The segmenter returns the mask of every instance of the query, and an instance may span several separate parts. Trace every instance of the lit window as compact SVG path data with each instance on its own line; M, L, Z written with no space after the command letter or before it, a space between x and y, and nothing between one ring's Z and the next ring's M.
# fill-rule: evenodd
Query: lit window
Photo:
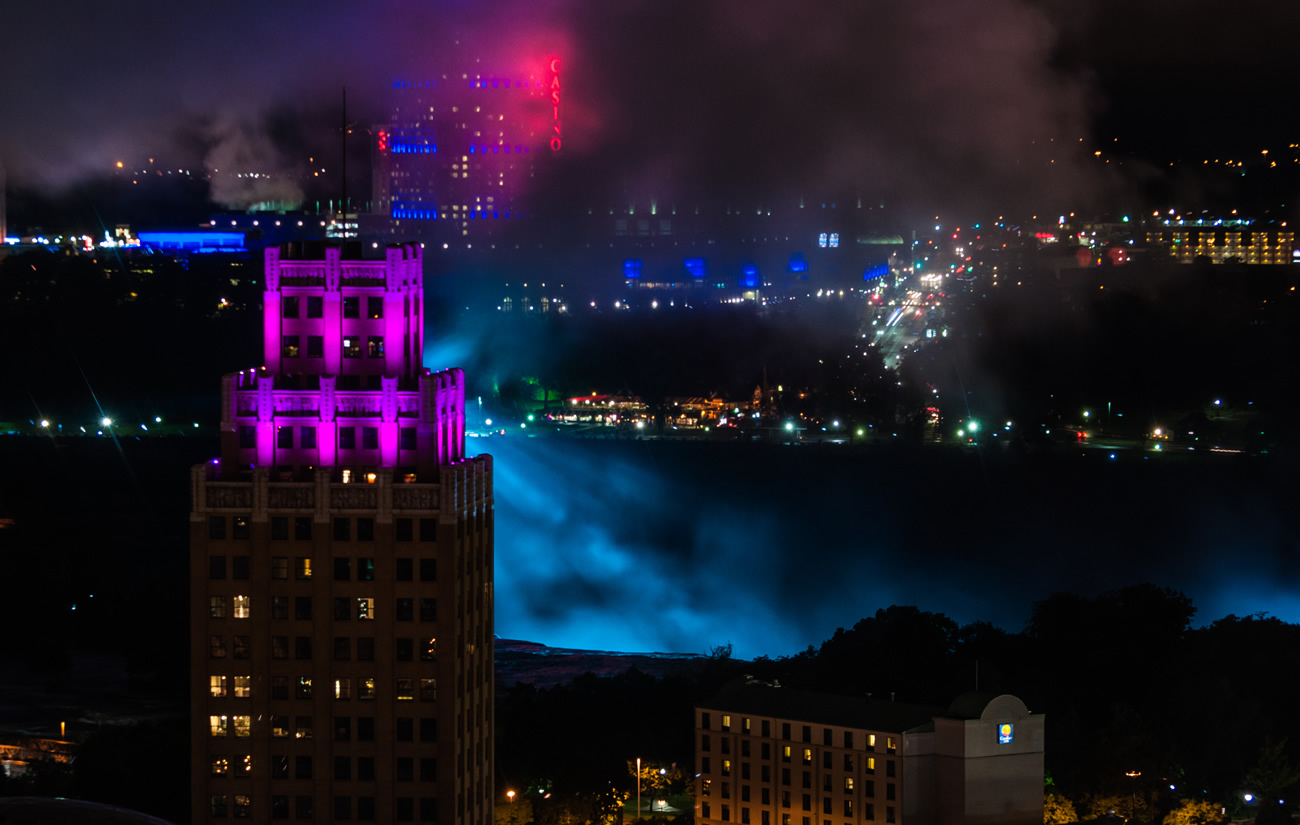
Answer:
M227 776L229 773L229 762L225 756L217 755L211 756L211 775L215 777L220 776Z
M247 737L251 736L251 716L244 715L242 716L235 716L231 717L234 730L236 737Z
M400 678L396 680L397 701L412 701L414 698L414 680L409 678Z
M367 341L368 357L373 358L382 358L384 355L384 340L382 336L370 336Z
M242 619L250 618L250 597L242 595L237 595L233 597L233 618Z
M233 676L234 688L234 696L237 698L249 698L251 695L251 676Z
M870 749L874 749L876 745L876 734L867 734L867 747Z
M361 340L359 336L346 336L342 339L343 349L343 356L346 358L359 358L361 355Z
M803 755L802 760L804 765L810 765L812 762L812 750L809 748L805 748L803 751Z
M375 697L375 682L374 678L360 678L358 686L358 700L373 700Z
M357 597L357 618L360 620L369 620L374 618L374 599L369 597Z
M214 675L210 677L210 692L212 697L217 698L225 697L227 695L226 676L222 675Z
M844 782L844 789L846 792L850 792L854 790L854 778L850 776L851 777L845 777Z
M216 736L223 736L227 735L229 723L228 717L223 715L210 715L210 725L211 735Z
M721 763L721 774L724 776L729 776L731 773L731 761L723 759Z
M295 696L299 699L310 699L312 696L312 681L311 677L299 677L296 683L295 690Z
M312 716L298 716L295 719L294 739L313 739Z
M224 618L226 615L226 596L210 596L210 618Z
M334 698L341 700L347 700L351 698L351 678L341 678L335 680L334 687Z
M422 678L420 681L420 699L423 701L435 701L437 698L437 683L435 678Z
M220 635L213 635L211 638L211 658L226 658L226 648L225 637Z
M721 729L724 731L730 731L731 719L730 715L723 714L721 718Z
M873 774L875 771L875 761L874 757L867 757L865 769L868 774Z
M300 580L309 580L312 576L312 563L311 558L299 557L295 559L296 571L296 578Z
M250 801L249 795L234 794L232 798L233 802L232 806L233 812L233 816L237 818L247 818L251 816Z

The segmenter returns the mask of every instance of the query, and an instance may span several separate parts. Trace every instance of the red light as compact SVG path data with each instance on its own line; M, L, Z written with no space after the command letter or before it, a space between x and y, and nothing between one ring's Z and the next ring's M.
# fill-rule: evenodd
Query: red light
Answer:
M378 132L377 139L377 144L378 150L382 153L388 151L388 136L386 131L382 130Z

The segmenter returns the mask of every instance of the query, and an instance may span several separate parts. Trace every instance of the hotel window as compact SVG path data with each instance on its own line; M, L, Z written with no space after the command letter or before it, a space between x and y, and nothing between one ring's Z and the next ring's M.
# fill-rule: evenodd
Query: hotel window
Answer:
M747 734L751 733L751 719L747 717L743 717L741 724L742 729L742 733Z
M421 718L420 723L420 742L437 742L437 720L434 718Z
M782 739L787 740L791 739L791 723L782 723Z
M703 802L701 805L701 816L706 819L710 818L711 813L710 808L710 804L707 802Z
M891 806L887 806L886 811L886 823L893 823L896 821L895 812L895 808Z
M788 791L782 791L782 807L787 808L791 808L791 793Z
M355 449L356 443L355 436L356 432L353 426L339 427L339 449Z
M896 765L895 760L887 760L886 767L886 777L892 777L896 776Z
M249 538L249 518L246 516L236 516L232 518L233 531L232 529L232 538L239 540L245 540Z
M227 696L227 677L223 675L214 675L210 677L210 695L214 698L220 698Z
M323 318L323 298L320 296L307 296L307 318Z
M703 779L701 787L701 796L710 796L711 794L712 779ZM704 759L705 763L707 763L707 758Z
M251 695L251 681L252 677L247 675L241 676L238 675L233 677L234 696L237 698L249 698Z
M251 736L251 716L243 715L237 715L230 718L232 725L235 737L247 737Z
M852 792L854 789L854 778L850 776L844 778L844 790L847 792Z
M231 559L231 578L237 580L248 580L250 573L250 556L233 556Z
M356 641L357 657L357 661L373 661L374 657L374 637L358 637Z
M372 541L374 538L374 518L360 517L357 520L357 541ZM358 581L366 581L373 580L373 559L360 559L358 566ZM367 567L367 562L369 566L370 579L361 577L366 573Z
M412 519L408 518L399 518L395 520L395 536L397 541L414 541L414 523ZM400 559L399 561L399 570L400 568Z
M221 595L209 597L210 607L210 618L218 619L226 617L227 608L226 603L226 597Z
M383 317L383 311L384 299L381 297L367 297L367 314L370 319L379 319Z
M210 556L209 563L209 579L221 580L226 578L226 556Z
M721 775L725 776L729 776L731 773L731 761L725 759L721 761Z
M414 700L414 680L409 678L400 678L396 680L396 697L398 701L410 701Z
M313 720L311 716L297 716L295 719L295 725L294 738L300 740L313 738Z
M875 770L875 761L874 757L867 757L865 769L866 773L870 774L874 774Z
M323 336L315 335L309 335L307 338L307 352L306 354L308 358L323 358Z
M750 822L750 818L749 813L750 809L747 807L742 807L740 810L741 816L741 820L742 825L746 825Z
M343 318L356 319L360 317L360 298L355 297L343 297Z
M886 752L892 754L896 752L896 742L895 738L891 736L886 738Z
M351 696L351 678L340 678L335 680L334 687L334 698L337 700L350 700Z
M210 800L210 808L211 816L215 818L223 818L227 816L227 801L225 795L211 795Z
M334 637L334 659L337 661L348 661L351 657L351 641L350 637Z
M285 700L289 699L289 677L282 675L271 676L271 696L272 700ZM272 718L273 724L276 717Z
M209 519L209 539L222 540L226 538L226 520L224 516L211 516ZM241 448L245 447L243 436L243 430L246 428L241 427L240 432ZM255 446L255 437L251 439L252 443L246 446Z
M896 796L896 787L894 783L886 783L886 799L891 801L895 800Z
M823 728L823 745L827 747L833 746L833 731L829 728Z
M312 698L312 677L301 676L297 679L295 685L295 698L300 699L308 699Z
M414 427L403 427L399 429L399 449L404 450L415 450L417 447L417 429ZM404 540L411 540L409 537Z
M238 431L239 443L240 449L252 449L257 446L256 433L256 428L248 425L240 425Z
M853 817L853 800L849 799L845 799L843 802L844 813L842 814L846 817Z
M395 659L398 661L414 661L414 644L412 639L406 638L399 638L395 640Z
M292 449L293 445L293 426L279 426L276 432L276 449Z
M867 734L867 750L874 750L876 746L876 734Z
M421 598L419 605L420 622L431 622L436 621L437 613L437 599L433 598Z
M811 726L804 725L806 726L802 726L802 742L807 743L811 743L812 739L812 730Z
M333 521L333 537L335 541L349 541L351 536L351 520L345 517L343 518L335 518ZM340 569L339 561L348 561L345 559L335 559L335 580L347 580L346 575L344 579L339 579Z
M420 678L420 699L423 701L436 701L437 697L437 683L435 678Z
M853 735L852 731L845 731L843 735L844 748L853 748Z
M707 756L703 756L701 759L701 773L711 773L711 758Z
M782 762L790 762L791 760L792 751L791 746L785 745L782 749Z
M310 580L312 576L312 562L310 557L297 557L295 560L295 578L302 580ZM298 539L302 536L296 536Z
M854 771L854 764L853 755L845 753L844 756L844 771Z
M237 595L233 597L233 617L237 619L246 619L250 617L250 597L243 595Z
M338 557L333 560L334 573L333 577L335 581L349 581L351 577L351 560L346 557ZM336 540L340 532L337 524L338 520L347 523L347 519L336 519Z
M360 620L373 620L375 607L373 598L369 597L358 597L356 601L357 603L357 618Z
M731 741L730 737L720 737L720 749L723 754L729 754L731 751Z
M770 743L762 742L760 745L760 749L761 759L769 761L771 752Z
M413 581L413 571L414 569L413 560L409 558L397 558L395 561L395 581L408 582Z
M343 358L361 358L361 338L358 336L344 336L342 340L343 350Z
M363 677L358 680L358 700L373 700L375 697L375 679L372 677Z
M297 319L299 316L299 297L295 296L284 296L282 300L282 317L289 318Z
M215 754L211 756L211 775L215 777L229 775L229 760L224 756Z
M721 819L724 821L730 821L730 806L725 804L720 806L721 808Z
M802 765L812 765L812 750L809 748L804 748L802 754Z
M271 562L271 578L274 580L287 580L288 576L289 566L287 557L272 557ZM284 537L287 538L287 520L285 520L284 529Z
M437 521L433 518L421 518L419 521L419 540L422 542L427 542L431 543L436 541Z
M295 638L295 659L300 660L311 660L312 656L312 638L308 636L299 636Z
M384 340L382 336L370 336L367 340L367 352L369 358L383 358L384 354Z
M302 426L300 429L300 446L305 449L315 449L317 445L316 440L316 427L312 426Z
M408 598L400 598L395 600L395 620L400 621L413 621L413 600Z
M312 605L312 597L308 596L297 596L295 599L295 618L299 620L311 620L313 612Z
M432 582L437 580L437 568L436 559L428 558L420 559L419 568L421 582Z
M210 654L212 658L226 658L226 650L225 637L221 635L212 635L210 641Z
M802 794L802 810L807 811L812 811L812 798L810 794Z
M367 426L362 428L362 449L373 450L379 449L379 432L378 427L371 427Z
M295 358L299 357L299 335L284 335L282 338L282 355L286 358Z
M731 716L727 714L723 714L721 718L721 731L729 731L731 723Z

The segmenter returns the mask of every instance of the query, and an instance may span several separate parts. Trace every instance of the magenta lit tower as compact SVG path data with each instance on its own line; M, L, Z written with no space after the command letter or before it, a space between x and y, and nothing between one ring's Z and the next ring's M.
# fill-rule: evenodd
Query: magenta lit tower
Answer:
M486 825L492 823L493 593L493 506L491 457L465 455L463 371L423 369L422 255L419 246L390 246L383 260L364 260L337 246L291 245L265 252L264 365L222 378L222 458L193 468L191 525L192 731L192 821L348 820Z

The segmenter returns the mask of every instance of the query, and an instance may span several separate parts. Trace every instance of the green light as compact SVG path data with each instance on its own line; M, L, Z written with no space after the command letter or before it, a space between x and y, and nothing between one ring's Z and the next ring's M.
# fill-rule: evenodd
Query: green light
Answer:
M532 421L534 420L534 415L530 413L527 417L527 420L531 422Z
M973 420L969 422L968 427L969 431L973 433L978 431L980 424L976 421Z

